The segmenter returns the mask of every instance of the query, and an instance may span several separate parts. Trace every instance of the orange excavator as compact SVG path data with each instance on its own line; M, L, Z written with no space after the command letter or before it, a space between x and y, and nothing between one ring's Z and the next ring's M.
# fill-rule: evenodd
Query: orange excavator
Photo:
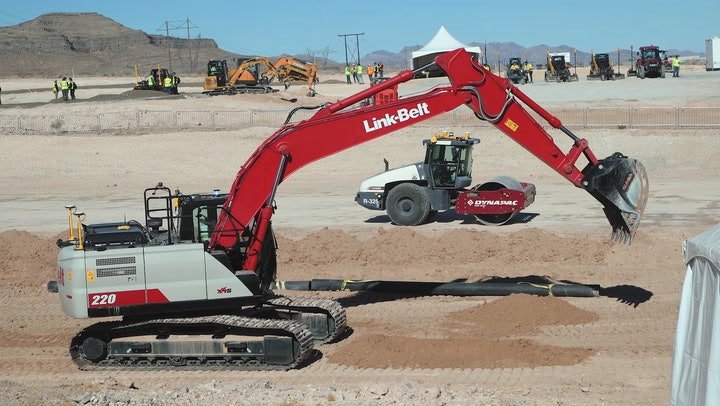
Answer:
M243 58L237 59L237 66L234 68L229 68L226 60L210 60L207 65L207 75L204 81L204 89L203 94L213 95L226 94L251 93L261 93L259 94L278 92L268 85L278 73L275 67L266 57L255 57L253 58ZM289 84L285 84L286 89Z
M317 82L317 69L315 64L309 63L290 56L283 56L273 63L267 57L242 58L237 60L237 68L228 68L227 60L209 60L207 67L207 75L204 82L204 94L214 95L223 94L254 93L272 93L278 91L269 86L276 77L286 90L292 82L297 81L306 82L308 86L308 96L315 96L315 91L314 87Z
M316 64L307 62L290 56L282 56L276 61L274 65L276 69L278 78L282 81L296 81L307 82L308 90L307 96L311 97L315 96L315 85L319 80L317 74L317 68Z
M260 144L239 170L227 194L180 194L160 184L145 191L145 223L130 221L84 224L85 214L68 205L69 239L60 240L57 273L59 300L66 315L77 318L115 318L85 327L71 339L69 353L79 368L99 370L210 369L268 370L301 367L314 359L313 343L333 341L342 336L348 321L340 302L322 298L294 298L279 296L272 291L277 275L276 244L270 221L277 207L275 194L282 182L297 170L316 161L463 106L469 108L479 120L490 123L576 187L585 190L602 205L615 240L629 244L639 227L648 196L648 179L643 164L618 152L600 160L588 144L506 79L491 73L462 48L438 55L432 64L406 71L339 101L292 109L285 125ZM374 105L362 105L363 101L382 91L412 80L415 74L436 65L446 73L450 83L421 93ZM427 206L427 201L442 197L443 190L421 187L429 181L418 176L415 187L393 192L404 207ZM535 117L541 118L569 138L569 147L560 147ZM301 109L317 111L307 120L291 122L293 114ZM483 190L459 190L465 197L483 199ZM468 255L454 247L445 247L459 255ZM438 140L450 147L454 140Z

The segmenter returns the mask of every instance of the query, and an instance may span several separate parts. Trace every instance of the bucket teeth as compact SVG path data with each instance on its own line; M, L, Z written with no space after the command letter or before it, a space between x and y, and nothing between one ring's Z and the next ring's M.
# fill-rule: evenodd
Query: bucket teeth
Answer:
M614 241L619 242L625 244L631 244L633 239L634 235L633 233L630 233L619 228L615 228L612 233L611 239Z

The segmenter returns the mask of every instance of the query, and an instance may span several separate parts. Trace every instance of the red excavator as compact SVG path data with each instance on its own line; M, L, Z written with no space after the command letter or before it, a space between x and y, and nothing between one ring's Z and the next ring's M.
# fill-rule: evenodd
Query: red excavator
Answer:
M241 168L228 194L183 195L160 185L145 191L145 225L132 221L83 225L84 214L68 205L69 239L58 241L58 291L64 313L75 318L122 316L111 321L92 324L71 339L70 356L81 369L147 369L170 368L207 369L287 369L301 366L312 360L314 342L335 341L346 329L346 315L339 303L328 299L290 298L274 295L271 289L276 276L276 244L271 227L276 190L283 180L305 165L338 152L463 106L470 108L479 119L491 123L577 187L587 191L602 204L613 230L612 239L630 243L639 225L648 195L647 175L641 163L618 152L599 160L584 139L578 137L511 83L481 67L463 48L436 56L434 63L447 74L451 84L378 105L362 105L363 101L380 92L412 79L416 72L409 70L336 103L293 109L285 125L263 142ZM563 151L525 108L529 108L569 137L572 145ZM312 108L318 110L310 119L287 125L295 111ZM581 154L588 162L581 170L577 165Z

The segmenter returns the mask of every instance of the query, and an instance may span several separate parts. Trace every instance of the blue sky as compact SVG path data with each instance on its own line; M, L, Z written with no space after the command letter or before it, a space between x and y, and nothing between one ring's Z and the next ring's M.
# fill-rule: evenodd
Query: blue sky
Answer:
M188 17L192 23L191 37L215 38L221 48L235 53L264 55L295 54L328 49L330 59L345 60L344 40L337 34L364 33L359 39L360 54L382 49L397 53L406 45L423 44L430 40L442 24L461 42L514 42L526 47L541 44L552 46L567 45L586 51L593 49L598 52L656 43L664 48L704 52L706 38L720 35L720 0L662 0L638 1L622 0L490 1L470 0L358 1L227 1L217 2L177 0L166 2L141 1L29 0L24 2L6 1L0 8L0 26L14 25L49 12L97 12L126 26L159 35L166 19L178 26ZM187 37L187 30L175 30L170 35ZM353 49L355 37L348 37ZM164 10L155 5L169 4Z

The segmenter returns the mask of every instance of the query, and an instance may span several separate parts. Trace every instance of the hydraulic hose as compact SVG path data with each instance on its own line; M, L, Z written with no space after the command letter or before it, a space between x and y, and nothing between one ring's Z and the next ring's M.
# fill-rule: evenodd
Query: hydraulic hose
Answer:
M304 291L361 291L404 294L429 295L464 296L504 296L521 293L542 296L575 297L598 297L600 292L588 286L577 284L550 284L520 283L475 283L453 282L390 281L367 280L314 279L302 281L278 281L274 284L276 289L280 289Z

